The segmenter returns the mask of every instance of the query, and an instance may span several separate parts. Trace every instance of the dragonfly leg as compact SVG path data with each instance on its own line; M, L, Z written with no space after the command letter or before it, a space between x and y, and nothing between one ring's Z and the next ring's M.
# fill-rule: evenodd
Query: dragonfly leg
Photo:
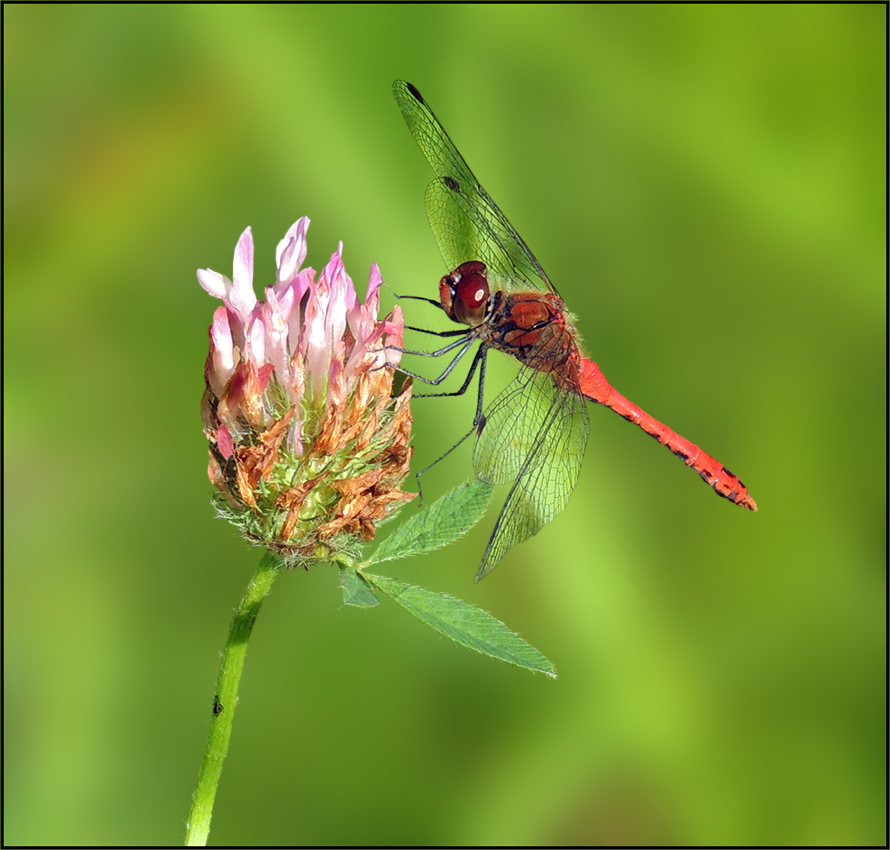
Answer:
M430 379L412 372L400 366L394 367L401 373L426 383L437 385L443 381L466 352L474 340L467 340L463 338L433 352L418 351L394 345L386 345L378 350L383 351L395 350L403 354L430 357L440 357L458 348L464 347L458 353L442 375L435 379ZM386 368L388 363L383 366L376 367L370 371ZM465 332L460 332L465 337Z
M452 332L434 333L438 335L449 336L458 335L462 337L437 350L431 352L408 349L400 346L390 345L383 346L379 351L387 351L391 350L406 354L425 357L440 357L456 349L460 349L443 373L438 378L430 379L412 372L399 366L395 368L402 373L425 383L437 385L447 377L475 340L475 336L469 339L466 331L458 331L456 335ZM386 368L388 363L370 370L375 371L379 369Z
M384 346L382 350L395 350L405 354L428 357L440 357L459 347L465 342L468 335L465 331L460 331L459 334L462 338L450 343L444 347L431 352L408 349L400 346L388 345ZM474 338L468 341L473 342Z
M483 345L476 352L467 375L461 387L455 392L427 394L413 394L413 398L458 396L464 394L469 386L477 369L480 368L480 375L476 411L471 429L455 444L442 455L426 467L420 470L415 476L418 488L419 505L423 505L423 496L420 476L450 454L475 432L480 431L484 420L482 412L483 406L484 381L487 347ZM466 339L466 332L458 331L463 338L448 345L436 352L417 352L393 346L384 346L405 353L426 356L440 356L460 347L460 349L439 377L430 379L407 370L400 366L396 369L403 374L427 384L438 385L447 378L469 349L476 338Z
M399 371L408 376L416 379L426 384L437 385L441 384L450 374L454 369L457 364L463 357L475 340L466 341L462 340L460 342L463 346L449 363L441 375L436 378L431 379L417 374L405 369L400 366L396 367ZM476 361L479 357L478 352L471 368L470 374L462 389L455 393L434 394L437 395L458 395L462 394L469 382L476 367ZM456 345L450 345L447 350L453 349ZM413 397L424 397L422 394ZM405 353L414 353L408 351Z
M447 337L466 336L468 331L462 329L447 331L437 331L411 326L405 326L405 329L442 337Z
M414 475L417 483L419 498L419 505L423 504L423 497L420 476L437 464L457 448L471 436L479 431L484 420L482 413L483 403L484 381L487 348L483 346L477 352L467 376L462 386L457 392L449 393L419 395L413 397L439 397L463 394L469 385L477 368L481 369L480 374L476 414L471 429L456 443L437 459Z
M477 368L481 362L480 383L480 388L484 382L485 360L485 353L488 349L484 346L479 348L473 360L469 371L462 385L458 390L451 392L423 394L413 394L413 398L436 397L446 397L463 395L471 382ZM419 379L425 383L438 385L453 369L465 352L464 349L453 359L442 376L433 380ZM477 407L477 413L475 420L479 419L481 408L481 397Z
M472 435L476 430L475 424L461 439L438 458L428 465L416 473L415 477L418 489L418 494L419 498L418 505L422 507L423 501L423 497L421 479L421 475L432 468L456 449Z
M405 299L410 300L417 300L426 302L444 311L444 307L441 301L421 296L405 295L399 295L390 287L386 283L382 284L390 291L397 300L401 300Z

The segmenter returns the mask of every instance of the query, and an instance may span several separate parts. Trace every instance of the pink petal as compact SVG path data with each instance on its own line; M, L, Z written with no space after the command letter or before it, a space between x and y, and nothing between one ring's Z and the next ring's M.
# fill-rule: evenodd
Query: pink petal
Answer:
M386 338L386 344L392 346L399 348L403 348L404 334L404 318L402 308L397 304L385 322ZM401 360L402 352L391 349L387 351L387 363L392 366L398 366Z
M265 327L260 317L256 317L251 320L246 332L244 357L258 368L266 362L265 349Z
M348 312L349 326L357 342L362 342L373 329L379 307L379 289L382 282L382 277L376 264L372 262L366 299L364 306L356 302Z
M308 377L308 383L315 399L320 400L323 395L326 375L330 361L330 346L327 339L325 323L326 304L328 300L326 281L322 278L311 286L303 318L302 337L302 349L305 356L305 366Z
M204 290L208 292L211 296L221 299L226 298L231 288L232 284L228 277L220 274L209 269L198 269L197 276L200 284Z
M379 311L379 291L382 284L382 276L377 263L372 263L369 278L369 282L364 305L366 314L370 315L370 317L376 319Z
M305 310L304 295L314 284L314 270L309 268L300 272L297 276L279 296L279 302L282 313L287 322L288 352L292 355L299 350L303 350L301 346L304 335L304 318L303 311Z
M253 244L251 230L249 226L242 234L236 246L234 257L233 284L227 300L232 308L245 322L253 310L257 302L253 287Z
M333 254L327 267L323 270L322 275L328 277L330 297L327 306L325 321L326 333L331 345L342 339L347 324L346 319L350 293L354 304L355 296L353 283L345 271L341 257L342 245L341 241L337 253Z
M288 331L287 322L281 311L278 301L272 288L266 290L267 300L264 305L263 314L263 324L265 331L265 350L267 360L274 365L280 383L290 395L290 353L288 349ZM292 402L299 400L289 397Z
M232 457L234 449L231 433L225 425L220 425L216 432L217 444L222 455L226 460Z
M217 396L221 396L226 383L233 373L235 368L234 346L228 316L228 311L223 305L215 310L209 334L211 343L212 367L212 373L207 376L212 390Z
M276 250L276 260L278 271L277 278L280 283L287 284L296 275L305 259L307 251L306 235L310 221L308 217L303 216L289 228L285 236L279 243Z

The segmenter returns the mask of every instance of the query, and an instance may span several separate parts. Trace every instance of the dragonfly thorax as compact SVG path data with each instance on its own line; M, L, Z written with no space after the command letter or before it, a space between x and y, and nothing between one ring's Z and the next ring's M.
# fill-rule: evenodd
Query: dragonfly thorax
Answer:
M478 260L462 263L456 270L442 277L439 287L440 300L447 315L454 321L475 327L483 323L486 318L490 293L487 277L486 265Z

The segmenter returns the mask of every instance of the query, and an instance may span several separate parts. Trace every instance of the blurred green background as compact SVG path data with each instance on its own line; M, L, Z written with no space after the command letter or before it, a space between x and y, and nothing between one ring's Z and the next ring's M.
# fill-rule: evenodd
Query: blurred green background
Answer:
M591 408L592 432L580 481L567 510L477 586L472 582L495 512L454 548L391 567L395 577L462 597L504 620L557 664L557 682L464 651L388 603L370 612L343 607L334 571L292 572L278 580L254 631L210 838L214 845L337 844L880 845L885 830L885 7L881 5L731 6L5 6L5 712L6 844L163 845L180 843L208 727L215 677L230 615L260 557L212 515L199 410L212 301L197 285L197 267L230 273L236 237L250 224L256 241L256 289L274 279L274 248L292 221L309 214L309 264L320 269L342 238L346 266L363 295L372 260L396 292L433 296L444 268L427 224L422 194L432 175L391 98L392 79L407 78L422 90L479 177L529 244L577 317L591 356L621 391L741 474L761 508L752 515L721 501L664 449L605 409ZM470 426L473 399L415 401L416 468L428 464ZM437 497L470 475L470 448L424 477L426 493ZM444 325L432 307L407 303L413 323ZM516 372L499 363L489 393Z

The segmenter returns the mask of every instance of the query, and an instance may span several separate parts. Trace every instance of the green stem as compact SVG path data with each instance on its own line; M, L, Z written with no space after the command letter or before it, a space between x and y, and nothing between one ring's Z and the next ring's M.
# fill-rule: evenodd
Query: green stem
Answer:
M186 846L205 846L209 832L214 800L229 742L238 689L249 637L263 601L279 571L280 560L267 551L262 558L257 571L235 613L224 650L213 703L213 714L210 731L188 820Z

